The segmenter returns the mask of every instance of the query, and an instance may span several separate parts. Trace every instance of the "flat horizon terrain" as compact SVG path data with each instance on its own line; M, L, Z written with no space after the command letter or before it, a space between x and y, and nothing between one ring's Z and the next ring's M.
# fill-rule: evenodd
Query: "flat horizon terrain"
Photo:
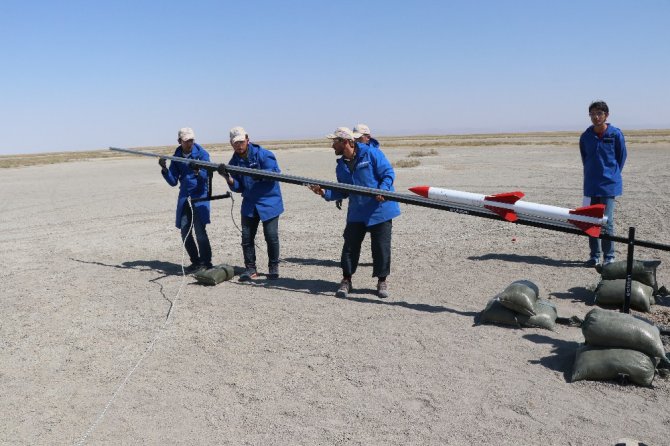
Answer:
M670 380L657 377L650 389L610 382L570 382L574 352L584 340L580 328L557 326L556 331L474 324L488 300L515 280L528 279L540 286L540 297L555 304L561 317L583 316L593 308L593 290L600 276L582 265L588 256L588 238L404 204L393 224L393 258L389 300L375 297L368 237L350 299L333 297L341 276L339 261L346 213L300 186L281 184L286 211L280 219L281 261L279 280L240 284L236 279L209 288L181 275L182 246L173 220L178 191L164 182L155 159L98 150L74 159L55 154L0 156L0 197L6 208L0 226L2 294L0 332L0 444L77 444L452 445L475 444L520 445L611 445L624 436L652 445L668 444L670 428ZM582 204L582 175L577 132L502 135L470 135L380 138L385 153L396 166L411 159L419 163L411 168L396 167L396 191L424 184L485 194L522 190L527 201L566 207ZM625 132L629 151L624 173L624 195L618 199L614 218L618 236L634 225L638 239L670 244L670 130ZM282 173L335 181L335 156L325 140L266 142L276 153ZM215 262L242 267L239 226L240 195L212 203L212 223L208 226ZM636 247L636 259L659 259L658 284L670 284L670 253ZM233 152L227 144L206 144L214 162L227 162ZM266 273L267 256L262 230L256 240L260 272ZM670 321L667 298L652 308L654 320ZM221 177L214 177L214 194L227 190ZM625 259L627 247L617 244L617 259ZM172 155L173 146L150 149Z
M511 145L543 145L578 146L580 132L572 131L559 131L557 132L497 133L483 134L425 135L377 137L384 148L425 148ZM124 156L133 156L110 151L107 149L84 151L71 151L0 155L0 168L18 167L34 165L52 164L73 161ZM670 143L670 129L650 129L646 130L624 130L628 144L655 144ZM278 140L258 141L256 142L271 150L282 150L290 148L329 148L330 144L325 137L320 139ZM178 144L166 146L128 147L123 148L171 155ZM196 141L211 152L230 150L229 143L204 143Z

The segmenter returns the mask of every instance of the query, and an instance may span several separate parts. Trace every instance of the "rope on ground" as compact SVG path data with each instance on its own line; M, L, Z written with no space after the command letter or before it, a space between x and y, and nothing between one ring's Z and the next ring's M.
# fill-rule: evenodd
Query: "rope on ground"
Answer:
M84 444L89 436L96 428L105 416L109 408L123 389L131 377L143 361L153 349L156 343L170 322L174 306L178 299L186 282L186 273L184 268L186 251L185 246L186 241L193 231L194 218L192 217L188 233L184 239L182 245L182 259L181 263L182 275L182 281L173 301L170 301L170 306L163 324L159 327L158 331L142 355L116 389L99 415L75 446L80 446ZM193 208L190 197L187 201L191 211L193 217Z

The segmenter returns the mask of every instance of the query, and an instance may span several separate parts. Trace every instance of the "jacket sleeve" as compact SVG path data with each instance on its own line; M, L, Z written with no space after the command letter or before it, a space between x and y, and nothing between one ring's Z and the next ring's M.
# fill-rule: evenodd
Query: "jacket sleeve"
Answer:
M373 156L374 170L375 176L378 182L378 189L390 191L394 182L395 176L394 170L391 164L381 150L376 150Z
M323 198L327 201L333 201L342 200L348 198L349 194L344 192L337 191L326 189ZM342 176L341 167L338 163L336 170L336 178L339 183L347 183Z
M584 138L583 134L580 138L579 142L579 146L582 163L583 165L585 162L585 153L584 142Z
M281 173L278 163L274 154L270 151L262 148L259 152L258 164L259 169L268 171L272 172ZM261 178L259 179L251 177L254 182L262 182L260 181L273 182L277 180Z
M616 160L620 170L624 170L623 169L627 156L627 152L625 140L623 133L618 132L617 136L615 140L615 152Z
M171 161L168 169L165 173L161 170L162 175L166 181L170 186L176 186L180 177L180 174L177 166L177 162Z
M345 199L349 195L341 192L328 189L326 189L323 196L324 200L329 201L333 201Z
M233 180L233 184L231 185L227 182L229 189L234 192L242 193L244 189L244 184L242 180L241 175L235 174L231 174L230 176ZM237 166L238 164L235 159L234 154L229 161L228 164L232 166Z

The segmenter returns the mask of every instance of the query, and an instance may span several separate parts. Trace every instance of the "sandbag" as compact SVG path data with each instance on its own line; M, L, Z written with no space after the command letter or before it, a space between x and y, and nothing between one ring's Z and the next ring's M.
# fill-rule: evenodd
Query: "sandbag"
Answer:
M658 328L647 322L636 318L629 314L604 309L594 308L586 316L582 325L582 331L586 344L593 346L638 350L654 358L665 358L665 353Z
M485 323L487 322L518 327L532 327L543 328L551 330L555 329L555 323L557 316L556 309L554 305L546 301L538 300L534 305L534 310L536 314L533 316L517 313L502 305L498 295L487 303L487 305L480 315L480 322Z
M234 267L226 264L221 264L213 267L209 269L200 271L192 276L200 283L207 285L215 285L224 281L231 280L234 276Z
M587 380L611 380L623 378L642 386L651 386L655 373L655 365L653 360L645 354L637 350L583 346L577 350L572 373L572 381Z
M598 285L595 291L595 302L599 305L607 305L623 307L625 296L625 279L616 279L612 280L602 280ZM639 311L649 312L651 306L654 302L653 295L653 288L637 281L633 280L631 283L631 288L630 307Z
M529 316L535 315L535 310L534 306L539 294L538 287L533 283L527 280L520 280L514 282L507 287L498 297L502 305L515 312Z
M498 295L490 300L485 308L480 315L480 322L484 323L488 322L514 326L518 327L521 326L522 322L526 321L529 317L525 315L517 313L501 304Z
M547 301L541 300L537 300L534 307L536 315L529 317L526 321L522 323L524 326L544 328L553 331L556 325L557 313L556 306Z
M662 261L651 261L633 260L632 276L631 274L632 279L642 283L653 288L655 294L658 290L658 286L656 276L656 271L661 262ZM626 279L627 261L617 261L603 266L601 272L602 279L607 280Z

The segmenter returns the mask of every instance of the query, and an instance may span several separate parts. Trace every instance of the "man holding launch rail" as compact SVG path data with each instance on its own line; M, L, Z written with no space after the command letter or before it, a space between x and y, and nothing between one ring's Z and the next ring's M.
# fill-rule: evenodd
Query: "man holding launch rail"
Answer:
M180 184L176 215L176 227L180 229L183 242L192 264L184 269L187 273L212 267L212 255L210 243L206 229L206 225L210 223L210 201L201 201L192 205L186 201L190 198L202 198L208 196L208 174L205 169L193 168L187 163L171 162L168 169L165 159L161 158L159 163L163 177L171 187ZM194 141L195 137L194 132L191 128L181 128L178 133L178 139L179 147L175 148L174 156L189 159L203 161L210 161L209 153Z
M245 267L245 272L240 275L239 281L248 281L258 278L256 263L255 238L259 224L261 221L267 246L268 262L268 271L267 278L271 280L279 279L279 258L280 248L278 226L279 217L284 211L282 196L279 182L273 180L257 179L247 175L228 174L224 164L220 164L218 173L224 177L232 191L241 193L243 198L241 209L242 222L242 244ZM245 129L241 127L235 127L230 130L230 143L234 150L234 154L228 163L232 166L237 166L280 173L279 167L275 155L270 151L250 141Z
M400 209L397 202L387 201L381 196L371 197L334 191L324 189L317 185L310 185L310 189L328 201L340 200L345 198L349 199L346 225L343 236L344 240L341 257L341 265L343 272L343 278L336 293L336 297L347 297L352 289L352 277L358 266L361 246L367 232L370 232L373 263L373 277L378 277L377 294L381 299L389 297L387 278L390 274L392 219L400 215ZM338 182L390 191L394 191L393 185L395 174L392 166L380 149L367 144L356 142L353 132L345 127L340 127L326 137L331 139L335 155L340 156L337 161L336 174Z

